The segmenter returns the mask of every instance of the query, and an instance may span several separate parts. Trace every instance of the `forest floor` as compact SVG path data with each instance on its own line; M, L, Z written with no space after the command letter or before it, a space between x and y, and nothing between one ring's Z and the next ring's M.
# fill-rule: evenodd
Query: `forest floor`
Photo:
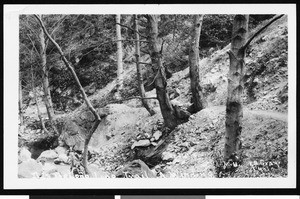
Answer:
M242 160L239 167L228 167L221 158L224 145L225 123L225 107L227 92L227 78L229 59L226 52L229 46L215 52L210 56L200 61L201 71L201 83L208 103L208 107L191 116L187 122L178 126L172 133L170 142L166 147L162 155L162 160L155 165L148 165L157 177L187 177L191 178L222 177L286 177L287 173L288 121L287 109L288 105L287 94L288 87L287 82L287 19L284 17L272 25L254 41L247 53L246 64L247 70L245 84L247 88L243 96L242 145ZM163 122L157 100L148 100L158 113L152 117L141 105L141 101L133 99L119 104L109 104L105 107L108 114L101 122L90 143L89 149L96 155L90 163L90 167L95 173L94 177L112 177L121 169L136 157L136 149L154 147L160 143L160 138L151 140ZM171 94L175 90L180 95L174 99L186 106L190 101L190 85L187 68L174 74L168 81L168 89ZM95 104L108 97L115 86L115 82L112 82L88 98ZM30 130L26 127L19 135L25 140L35 140L43 132ZM57 116L59 117L80 117L85 105L70 113ZM37 120L35 106L31 105L27 109L25 115L33 120ZM56 165L50 162L62 175L70 172L69 165ZM132 145L141 140L149 140L150 146L143 146L132 149ZM127 79L132 79L132 70L127 73ZM156 95L154 90L145 95L150 96ZM41 107L42 110L46 118L45 108Z

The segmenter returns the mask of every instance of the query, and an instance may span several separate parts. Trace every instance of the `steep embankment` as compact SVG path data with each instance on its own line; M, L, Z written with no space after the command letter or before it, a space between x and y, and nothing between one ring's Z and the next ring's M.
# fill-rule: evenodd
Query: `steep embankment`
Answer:
M234 175L238 177L275 177L287 175L287 107L288 103L287 50L287 18L283 17L271 26L254 40L248 51L245 59L246 63L245 91L243 96L244 106L244 111L242 135L243 148L243 162ZM177 127L172 133L170 144L166 148L162 155L162 162L158 162L152 169L160 177L220 177L228 175L226 168L223 168L221 156L224 145L225 121L225 107L227 92L227 78L229 59L226 52L230 46L223 49L216 51L210 56L200 61L201 71L200 69L201 82L208 104L207 108L191 116L188 122ZM135 99L116 104L109 104L114 92L115 82L111 82L103 89L98 91L89 98L101 114L106 115L91 139L90 148L95 156L92 163L94 168L102 171L103 176L112 176L118 169L123 168L127 162L136 158L136 151L156 146L161 141L160 129L161 131L162 120L156 100L150 100L158 113L151 117L141 105L140 100ZM82 143L82 139L92 120L92 116L86 111L86 107L83 105L71 113L59 116L67 120L68 125L63 125L62 133L71 132L66 136L61 139L74 139L71 143ZM190 91L189 68L174 74L168 81L168 89L173 98L183 104L188 104L190 100ZM135 76L135 67L127 67L126 83L124 95L127 88L133 88L129 84ZM147 93L147 96L155 95L155 90ZM135 93L133 89L130 93Z

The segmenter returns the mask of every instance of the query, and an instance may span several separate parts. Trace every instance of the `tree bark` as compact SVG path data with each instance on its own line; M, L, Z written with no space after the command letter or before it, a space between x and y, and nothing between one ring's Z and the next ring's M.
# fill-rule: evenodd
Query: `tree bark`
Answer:
M195 113L201 110L206 107L206 102L203 95L201 85L200 87L199 67L200 69L199 62L199 45L201 30L203 18L203 15L194 15L194 25L193 30L191 36L191 45L189 55L190 75L191 88L192 96L191 100L192 104L191 111L193 113Z
M135 49L136 53L135 55L136 59L137 75L138 85L141 98L142 103L143 105L150 114L151 116L155 114L155 112L152 107L150 107L146 99L145 98L145 89L143 83L143 78L141 73L140 58L140 43L139 39L140 39L138 32L139 29L138 24L138 20L136 15L134 15L135 33L135 40L136 38L135 45Z
M53 107L50 91L49 84L49 70L47 66L46 55L45 38L44 33L42 28L41 27L39 36L40 46L39 50L40 56L40 61L42 68L42 81L43 85L44 97L43 97L47 112L48 116L50 121L53 121L54 112Z
M241 96L243 92L244 86L243 79L245 72L245 65L244 61L245 53L245 48L242 47L245 45L248 33L248 27L249 15L236 15L234 18L232 35L231 48L228 53L229 54L230 62L228 77L228 93L226 105L226 116L225 127L226 125L225 139L224 160L228 160L232 155L237 153L241 146L241 141L242 121L243 113Z
M22 100L23 100L22 90L21 75L19 78L19 97L18 95L19 99L18 102L19 108L19 112L20 124L23 125L23 109L22 111L23 104Z
M35 16L39 22L44 32L48 38L54 45L59 52L65 65L71 73L84 99L87 106L93 115L94 117L94 122L93 126L89 129L88 133L85 138L85 141L83 155L83 166L85 169L86 174L90 174L90 173L87 166L88 145L93 134L99 125L101 121L101 119L99 115L94 108L87 97L87 96L75 72L75 71L64 55L62 50L58 44L56 42L50 35L46 29L44 25L44 24L39 16L35 15Z
M116 26L117 44L117 90L116 97L119 98L120 98L120 89L122 88L123 84L123 67L122 56L123 58L122 49L122 43L121 28L119 24L120 24L121 15L119 14L117 14L116 17Z
M157 73L155 77L155 85L157 96L159 102L162 115L164 119L165 125L167 127L172 130L173 129L179 124L179 120L176 116L176 113L174 108L170 102L169 96L166 89L167 85L165 71L165 69L162 63L160 49L157 37L158 35L158 16L156 15L146 15L147 21L147 26L149 34L148 36L149 46L149 50L152 63L152 66Z

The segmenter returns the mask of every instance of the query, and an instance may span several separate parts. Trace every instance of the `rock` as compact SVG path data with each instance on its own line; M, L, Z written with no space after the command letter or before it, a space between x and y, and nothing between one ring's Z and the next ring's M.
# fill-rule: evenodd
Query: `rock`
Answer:
M145 163L141 160L135 160L131 162L123 168L117 171L115 175L118 178L132 178L136 177L149 178L156 178L156 176Z
M155 142L151 142L151 145L156 146L159 144Z
M26 161L31 159L31 153L27 148L23 147L22 147L21 151L20 149L19 159L21 162Z
M25 161L20 164L19 163L18 172L18 177L21 178L30 178L37 177L41 176L42 172L42 166L33 159L28 159L30 160Z
M58 171L55 165L51 163L47 162L43 163L42 164L42 170L43 174L49 174L53 173L58 172Z
M54 150L47 150L43 152L42 152L38 158L38 160L42 159L49 160L53 160L59 157L58 156L58 155L56 151Z
M175 160L174 159L176 156L176 154L169 152L163 152L162 155L162 160L169 161Z
M87 166L89 171L90 171L91 175L90 173L89 177L94 178L105 178L109 176L100 168L99 167L99 166L95 164L91 164Z
M59 157L54 160L54 164L62 164L60 163L68 164L69 160L68 156L65 154L60 154Z
M151 145L150 140L146 139L145 140L141 140L134 142L132 146L131 145L131 149L134 149L136 147L146 147L150 145L150 143Z
M156 131L153 135L153 137L156 141L160 139L159 138L162 136L162 132L160 131Z
M67 154L67 149L65 147L59 146L55 148L54 151L59 155L63 154Z

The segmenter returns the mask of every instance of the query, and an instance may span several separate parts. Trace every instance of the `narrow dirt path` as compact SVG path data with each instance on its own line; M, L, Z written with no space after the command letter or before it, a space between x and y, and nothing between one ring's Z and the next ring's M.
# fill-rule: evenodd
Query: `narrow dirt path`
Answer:
M286 113L272 111L258 110L250 110L246 108L245 110L250 113L254 115L258 115L259 116L271 118L286 122L288 122L288 114Z
M288 122L288 113L277 112L275 111L257 110L251 110L246 107L244 107L244 113L246 114L248 113L253 115L262 117L267 118L271 118L282 121L287 122ZM224 111L226 110L226 106L213 106L206 108L208 109L215 112L219 112L219 110Z

